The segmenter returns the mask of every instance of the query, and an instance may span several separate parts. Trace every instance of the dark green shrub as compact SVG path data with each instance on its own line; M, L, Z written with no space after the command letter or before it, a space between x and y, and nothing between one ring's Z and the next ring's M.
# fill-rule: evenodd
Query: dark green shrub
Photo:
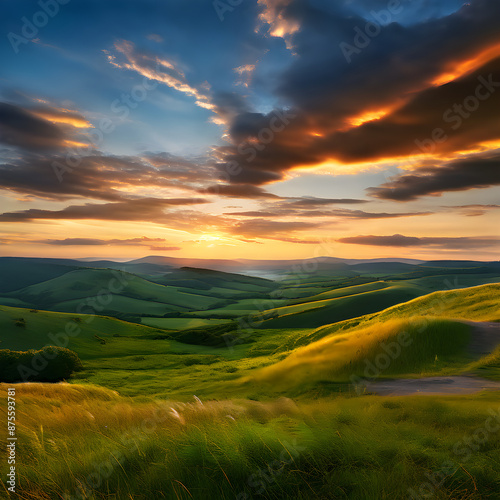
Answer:
M68 378L72 373L83 369L81 361L76 353L66 348L51 346L47 346L39 350L13 351L6 349L0 350L0 382L5 382L9 383L18 382L57 382Z

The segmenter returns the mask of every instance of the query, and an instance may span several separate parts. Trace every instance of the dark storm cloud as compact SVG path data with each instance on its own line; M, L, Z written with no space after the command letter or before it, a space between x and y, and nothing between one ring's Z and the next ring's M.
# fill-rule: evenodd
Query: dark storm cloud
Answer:
M17 90L10 90L6 89L2 93L5 102L0 102L0 143L24 152L50 150L54 151L63 150L71 145L71 141L81 141L87 137L82 133L83 130L92 128L92 124L79 112L63 107L59 107L45 100L27 95Z
M298 56L295 63L283 74L279 92L298 108L314 114L316 120L339 120L373 107L380 108L388 104L394 104L395 97L404 97L409 92L424 88L449 65L473 56L479 51L499 41L498 25L500 18L500 5L494 0L475 0L450 16L419 23L414 26L404 27L394 22L382 27L379 34L368 41L367 45L354 56L350 65L346 60L339 45L343 42L354 44L355 28L364 31L368 18L350 15L343 10L326 12L300 2L292 2L285 12L300 19L301 29L294 36L294 46Z
M221 171L236 165L242 170L230 179L231 183L260 185L282 179L286 171L296 166L313 165L332 159L338 159L347 163L373 160L411 154L418 149L414 141L427 139L436 127L442 126L450 137L435 149L453 151L498 137L498 115L495 111L500 97L500 91L493 92L488 103L481 103L480 109L461 124L458 130L450 129L457 122L448 114L449 123L443 122L443 115L451 105L460 104L470 95L474 95L480 73L487 80L491 72L495 81L500 81L498 62L485 66L476 74L447 85L434 87L432 82L443 73L454 70L459 62L473 58L480 52L499 43L500 4L494 0L474 0L449 16L424 19L406 27L393 21L381 27L378 36L369 38L365 48L353 54L349 64L340 47L341 42L354 44L355 29L364 29L368 19L348 11L343 4L331 4L322 10L319 3L298 1L280 2L279 21L301 26L298 30L289 35L296 57L290 67L279 75L276 93L294 118L271 122L278 110L265 114L246 111L233 119L228 130L235 145L219 149ZM350 119L366 112L387 109L388 115L380 120L353 129ZM278 3L267 0L263 4Z
M123 182L134 177L133 169L135 165L135 179L139 179L139 171L142 171L142 165L121 159L110 157L92 156L81 158L78 168L69 169L63 156L25 155L21 158L17 158L0 165L0 187L18 193L30 195L51 200L64 200L81 197L98 199L110 201L118 201L123 197L115 188L124 186ZM54 166L54 162L64 168L61 177L57 177Z
M437 196L450 191L461 191L476 188L483 188L500 184L500 152L485 153L476 157L458 161L454 161L441 165L421 168L414 172L400 176L378 187L368 189L369 194L377 198L400 201L414 200L422 196L432 195Z
M19 105L0 103L0 142L23 151L21 155L14 154L0 166L0 186L13 192L58 201L80 198L106 201L109 213L118 218L112 207L131 199L138 187L180 188L198 194L280 201L280 209L301 217L310 207L317 210L306 215L352 218L376 218L425 215L421 213L397 214L325 209L331 202L309 199L286 201L262 189L261 185L282 180L293 167L315 165L333 159L354 163L410 155L418 149L416 140L431 152L442 152L450 156L457 151L500 136L498 109L500 102L500 59L486 64L474 73L442 86L431 85L438 75L455 69L460 62L472 58L484 49L500 43L500 3L495 0L473 0L459 9L457 0L441 1L436 9L427 1L402 2L403 11L384 22L376 36L367 38L366 46L353 52L346 59L344 43L356 46L354 38L372 17L371 10L388 9L386 0L330 2L297 0L261 0L258 6L270 9L267 21L283 28L294 54L289 65L277 68L267 80L261 74L258 89L273 93L276 109L261 114L250 107L252 86L245 95L210 87L201 77L191 84L188 67L169 56L141 48L126 40L117 41L107 56L113 67L137 72L149 80L174 89L216 115L226 127L233 144L216 147L213 162L205 158L186 159L163 153L147 153L141 156L120 157L93 152L79 158L77 167L69 169L64 150L66 141L75 140L78 129L90 125L80 113L46 104L28 97ZM417 170L370 190L371 196L393 200L410 200L424 195L498 184L498 167L465 163L438 164ZM490 83L492 95L454 129L458 114L444 115L447 111L476 93L480 75ZM388 111L386 117L354 128L350 118L382 108ZM52 212L45 210L30 212L37 218L64 212L72 217L78 212L93 212L93 205L87 204ZM265 206L263 211L241 212L241 216L271 217L285 214ZM428 142L437 126L442 128L448 139ZM338 199L331 203L343 204L367 202L363 200ZM64 168L61 179L54 172L54 161ZM4 216L28 219L26 211ZM42 151L44 147L59 150L52 154Z
M214 179L215 172L200 159L192 161L166 153L158 154L147 154L143 157L125 156L120 157L95 153L91 155L78 158L78 166L69 167L66 156L55 156L39 154L26 154L21 158L15 158L0 165L0 186L13 192L35 196L52 200L64 200L81 197L110 201L118 201L131 197L130 190L138 186L171 187L194 190Z
M267 192L263 189L256 186L244 184L240 185L214 184L198 190L199 194L212 194L229 197L240 198L278 198L278 196Z
M264 201L262 209L258 210L225 213L224 215L242 217L280 218L281 217L321 217L347 219L379 219L426 215L430 215L430 212L411 212L397 213L371 212L341 208L327 208L331 205L340 204L356 204L368 202L368 200L350 199L337 199L306 197L299 198L278 198L275 200Z
M90 219L100 220L133 221L166 222L168 217L164 210L170 207L201 204L207 201L197 198L164 199L154 198L143 198L141 199L129 200L121 202L98 204L87 203L83 205L71 205L61 210L51 211L53 210L30 209L21 211L4 213L0 215L0 221L5 222L27 222L43 219L53 220Z
M89 142L85 131L93 127L80 112L54 105L43 99L29 96L18 91L3 92L17 103L0 102L0 146L4 144L0 166L0 188L24 195L29 195L56 201L78 198L95 199L107 201L121 201L138 195L130 194L139 187L170 187L195 191L218 179L217 170L209 164L207 157L196 157L184 158L167 153L147 152L139 156L118 156L102 153L86 146ZM236 107L236 100L226 95L222 99Z
M248 184L259 185L281 180L285 171L294 166L318 163L322 158L310 148L311 144L303 117L299 118L298 113L280 109L267 114L253 113L245 113L236 117L229 127L229 134L233 141L233 145L215 148L219 160L217 164L222 176L234 184Z
M33 114L27 110L15 105L6 103L0 103L0 142L7 145L29 150L58 148L62 147L66 138L61 128L48 121Z
M348 237L338 239L337 242L352 244L377 246L400 247L429 247L435 249L443 249L454 250L496 247L498 248L500 244L500 238L496 237L410 237L398 234L390 236L376 236L372 235Z
M249 107L244 97L239 94L232 92L215 92L212 98L212 103L215 107L219 115L224 118L231 118L240 115L249 111Z
M318 144L318 148L328 152L337 152L336 157L345 162L364 161L386 157L403 156L426 153L450 152L467 149L480 143L500 138L500 117L497 111L500 107L500 57L473 73L442 86L430 88L419 93L406 104L394 112L381 119L344 132L337 132Z
M417 212L395 213L381 213L367 212L359 210L338 209L324 210L292 210L284 208L271 209L259 211L251 211L226 213L225 215L249 217L267 217L271 218L276 217L329 217L345 219L382 219L415 216L431 215L431 212Z

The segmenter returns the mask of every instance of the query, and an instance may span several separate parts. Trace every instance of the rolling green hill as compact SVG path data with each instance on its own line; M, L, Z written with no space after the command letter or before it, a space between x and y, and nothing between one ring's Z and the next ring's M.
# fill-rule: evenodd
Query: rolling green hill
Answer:
M471 339L471 326L460 321L500 322L500 283L457 290L435 292L389 308L372 315L364 315L354 320L338 322L306 334L304 338L294 340L287 358L250 375L246 383L262 382L274 386L281 384L285 387L301 385L305 381L316 381L325 380L348 383L351 376L362 377L368 361L373 363L377 355L389 353L381 345L392 346L393 352L399 352L382 372L382 376L415 376L440 373L461 373L467 370L487 365L497 367L496 376L500 375L500 349L479 363L466 348ZM396 343L402 334L406 340L397 347Z
M20 455L18 493L23 498L62 498L68 495L90 498L233 498L407 498L409 488L416 488L444 463L457 462L436 492L436 498L495 498L500 486L496 464L499 435L491 434L483 446L457 458L457 445L483 428L498 403L498 392L483 392L473 396L377 396L370 394L373 379L409 379L419 387L421 377L476 374L500 381L500 330L495 322L500 322L500 285L494 272L472 269L431 267L408 273L405 265L363 266L355 276L341 276L324 270L277 282L199 269L161 270L161 263L145 262L135 264L151 274L132 275L104 267L70 269L66 272L0 296L0 302L28 307L0 306L0 349L28 350L56 344L76 352L84 365L65 384L16 384ZM7 384L0 384L0 415L7 421ZM106 480L81 492L89 477L99 477L101 469L106 471ZM134 314L139 325L103 315ZM90 314L38 310L40 306Z
M0 259L0 293L10 292L38 283L58 277L77 268L77 266L71 266L58 263L48 262L40 262L41 259L20 259L4 257Z
M241 275L237 274L198 268L183 267L162 276L152 279L157 283L182 287L206 290L215 287L220 289L233 290L252 292L266 292L275 288L278 286L275 282L262 278Z
M18 350L39 349L46 345L58 345L57 342L68 343L60 347L66 347L81 354L82 345L91 354L93 349L98 351L100 342L95 336L110 340L115 335L119 337L142 337L152 335L156 330L147 326L138 325L103 316L94 316L82 314L66 313L32 310L4 306L0 306L0 348L5 349Z
M347 291L348 295L335 298L309 301L266 311L259 315L255 316L255 320L262 319L261 328L296 328L315 327L344 320L379 311L395 304L407 301L424 294L423 290L416 286L397 283L386 287L368 291L354 292L352 287Z
M377 325L386 321L416 317L423 318L444 318L452 320L465 320L487 322L500 322L500 284L496 283L466 288L434 292L401 304L398 304L373 314L369 314L317 328L306 338L296 341L295 346L306 345L331 334L335 334L353 328L359 328Z
M267 382L275 388L279 386L284 388L321 381L328 381L350 383L352 377L366 378L369 372L375 377L399 377L421 375L462 368L472 360L466 348L471 339L471 327L456 321L415 317L408 319L393 319L348 329L343 333L332 335L295 350L284 360L264 368L253 374L245 381L251 383ZM383 370L376 365L377 356L383 356Z
M327 282L326 292L323 287L325 283L321 280L305 281L299 287L283 288L282 295L292 297L299 291L300 298L295 298L284 304L276 300L275 307L251 317L255 321L261 321L261 328L297 328L316 327L376 312L386 308L430 293L435 291L466 288L500 281L500 276L493 274L474 274L470 273L460 274L456 269L453 274L435 274L406 280L396 279L372 280L366 283L350 285L350 280L339 283Z
M466 348L470 335L470 326L462 324L461 320L484 321L500 321L500 283L458 290L437 292L370 314L316 328L240 329L238 321L218 325L212 322L193 329L193 323L182 324L183 331L166 330L130 323L107 317L70 313L50 312L0 306L0 348L17 350L38 349L48 344L66 347L77 352L84 364L84 370L73 379L104 385L126 394L176 394L180 396L191 394L194 386L200 395L214 397L231 394L288 394L290 390L302 393L317 384L327 381L337 384L348 384L350 376L362 374L365 360L374 358L381 353L381 344L392 344L402 332L409 333L413 341L383 375L394 377L428 374L456 374L487 369L487 376L500 377L500 355L496 354L479 359L471 355ZM336 299L327 299L333 303L392 289L387 288Z
M182 289L178 287L160 285L146 280L132 274L106 269L79 269L66 273L61 276L0 296L0 303L12 304L12 299L19 301L26 307L67 312L76 312L87 313L91 308L95 312L112 313L112 312L161 315L173 311L201 310L222 305L226 303L220 299L203 295L198 295L191 289Z

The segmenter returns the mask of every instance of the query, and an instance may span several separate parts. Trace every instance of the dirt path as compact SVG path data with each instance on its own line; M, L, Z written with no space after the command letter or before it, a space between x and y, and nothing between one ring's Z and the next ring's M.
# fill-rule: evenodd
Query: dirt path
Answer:
M382 381L375 381L367 384L367 392L372 392L380 395L391 396L422 394L441 394L445 395L458 394L471 394L485 389L492 390L500 390L500 382L469 376L451 376L449 377L433 377L417 379L402 379Z
M366 390L377 394L394 396L399 395L426 394L471 394L485 389L494 390L500 390L500 382L493 381L473 376L449 376L447 377L432 377L416 379L399 379L383 381L379 380L367 384ZM477 359L491 353L500 343L500 323L492 322L461 321L473 327L472 337L467 350Z
M462 321L464 323L469 325L473 328L471 341L468 348L471 353L479 358L492 352L499 343L500 345L500 323L492 322L484 322Z

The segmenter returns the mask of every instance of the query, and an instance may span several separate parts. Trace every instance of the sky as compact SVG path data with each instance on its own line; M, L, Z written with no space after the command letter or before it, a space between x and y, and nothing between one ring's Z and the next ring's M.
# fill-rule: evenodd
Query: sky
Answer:
M144 0L2 0L0 36L0 256L134 259L148 255L203 258L298 259L326 255L344 258L382 258L498 260L500 191L500 2L494 0Z

